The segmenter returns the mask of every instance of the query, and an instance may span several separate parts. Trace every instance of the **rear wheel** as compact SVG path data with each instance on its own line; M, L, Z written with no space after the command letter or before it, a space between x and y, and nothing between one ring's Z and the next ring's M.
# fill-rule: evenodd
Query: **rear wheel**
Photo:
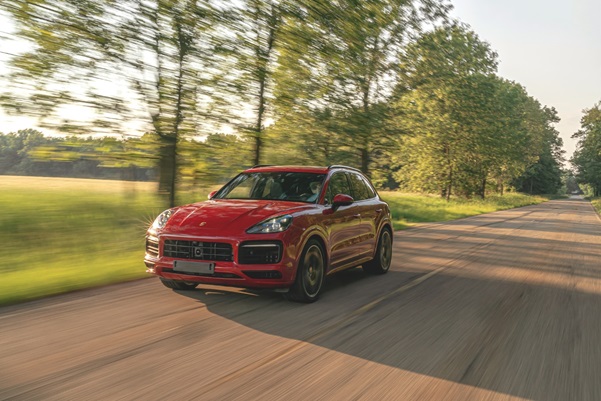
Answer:
M192 290L196 288L198 284L190 283L185 282L181 281L165 279L161 277L160 280L165 287L177 290Z
M290 290L286 295L289 300L297 302L311 303L316 301L319 297L320 292L323 284L325 273L325 262L324 253L321 244L316 240L312 239L306 245L301 256L297 270L296 279Z
M363 265L363 269L367 272L373 274L385 274L390 268L392 256L392 235L388 228L384 228L379 238L375 256L373 260Z

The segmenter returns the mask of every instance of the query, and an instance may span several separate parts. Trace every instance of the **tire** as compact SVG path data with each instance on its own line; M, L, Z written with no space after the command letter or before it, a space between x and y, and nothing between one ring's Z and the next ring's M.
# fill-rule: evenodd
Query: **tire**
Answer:
M160 278L160 280L165 287L176 290L192 290L196 288L198 284L191 283L187 283L182 281L171 280L162 278Z
M306 245L303 251L297 268L296 279L286 296L288 300L296 302L309 303L315 302L319 297L323 285L325 274L325 259L323 249L320 243L316 239L311 239Z
M384 228L381 233L378 242L375 256L373 260L363 265L363 270L371 274L385 274L390 268L392 257L392 234L388 228Z

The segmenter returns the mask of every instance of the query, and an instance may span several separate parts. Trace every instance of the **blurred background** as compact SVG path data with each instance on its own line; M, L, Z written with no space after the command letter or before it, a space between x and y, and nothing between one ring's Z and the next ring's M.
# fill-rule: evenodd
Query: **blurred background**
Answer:
M168 207L200 200L243 169L257 164L350 165L361 169L394 207L396 229L420 221L436 221L542 201L529 195L579 193L598 195L601 188L598 138L601 118L599 103L584 111L582 127L575 135L580 142L568 170L556 124L561 120L554 106L541 104L522 84L498 76L499 55L467 25L452 17L450 1L353 0L327 1L260 0L220 1L177 0L3 0L0 4L0 106L4 117L33 119L35 126L5 132L0 125L1 242L0 270L13 275L0 286L3 303L142 275L143 233L156 214Z

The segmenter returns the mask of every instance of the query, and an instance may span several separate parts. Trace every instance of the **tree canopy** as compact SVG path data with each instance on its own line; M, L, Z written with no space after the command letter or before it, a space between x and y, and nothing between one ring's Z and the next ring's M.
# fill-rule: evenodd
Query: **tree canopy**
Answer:
M597 196L601 196L601 101L589 109L584 110L581 120L581 128L578 132L574 133L573 138L578 138L577 148L571 160L572 164L575 169L575 175L578 182L590 186L592 190L592 195Z
M68 135L110 135L114 139L85 148L73 137L24 154L46 160L78 159L73 150L97 161L100 147L113 156L101 159L102 166L125 167L151 163L170 205L175 204L176 188L218 181L216 177L259 163L328 165L345 164L360 168L380 187L432 192L444 196L485 196L487 192L502 192L509 187L531 192L556 191L561 183L562 144L554 125L560 120L554 108L542 105L519 84L497 76L498 55L466 25L449 19L450 4L443 0L390 0L325 2L316 0L243 0L233 3L199 0L41 0L33 3L20 0L5 0L0 7L11 14L18 27L18 35L32 43L32 48L12 58L9 83L0 94L0 106L14 113L39 117L43 125ZM12 143L20 134L8 134L2 138ZM70 119L74 110L90 118ZM147 133L139 142L132 130ZM586 174L583 166L577 175L581 181ZM583 137L590 135L589 128L583 128ZM581 148L578 158L589 151Z

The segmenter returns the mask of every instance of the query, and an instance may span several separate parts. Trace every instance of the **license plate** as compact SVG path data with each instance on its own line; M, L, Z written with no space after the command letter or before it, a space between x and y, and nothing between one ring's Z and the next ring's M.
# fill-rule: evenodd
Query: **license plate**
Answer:
M213 263L198 262L180 261L174 261L173 268L174 272L193 274L198 274L213 275L215 271L215 264Z

